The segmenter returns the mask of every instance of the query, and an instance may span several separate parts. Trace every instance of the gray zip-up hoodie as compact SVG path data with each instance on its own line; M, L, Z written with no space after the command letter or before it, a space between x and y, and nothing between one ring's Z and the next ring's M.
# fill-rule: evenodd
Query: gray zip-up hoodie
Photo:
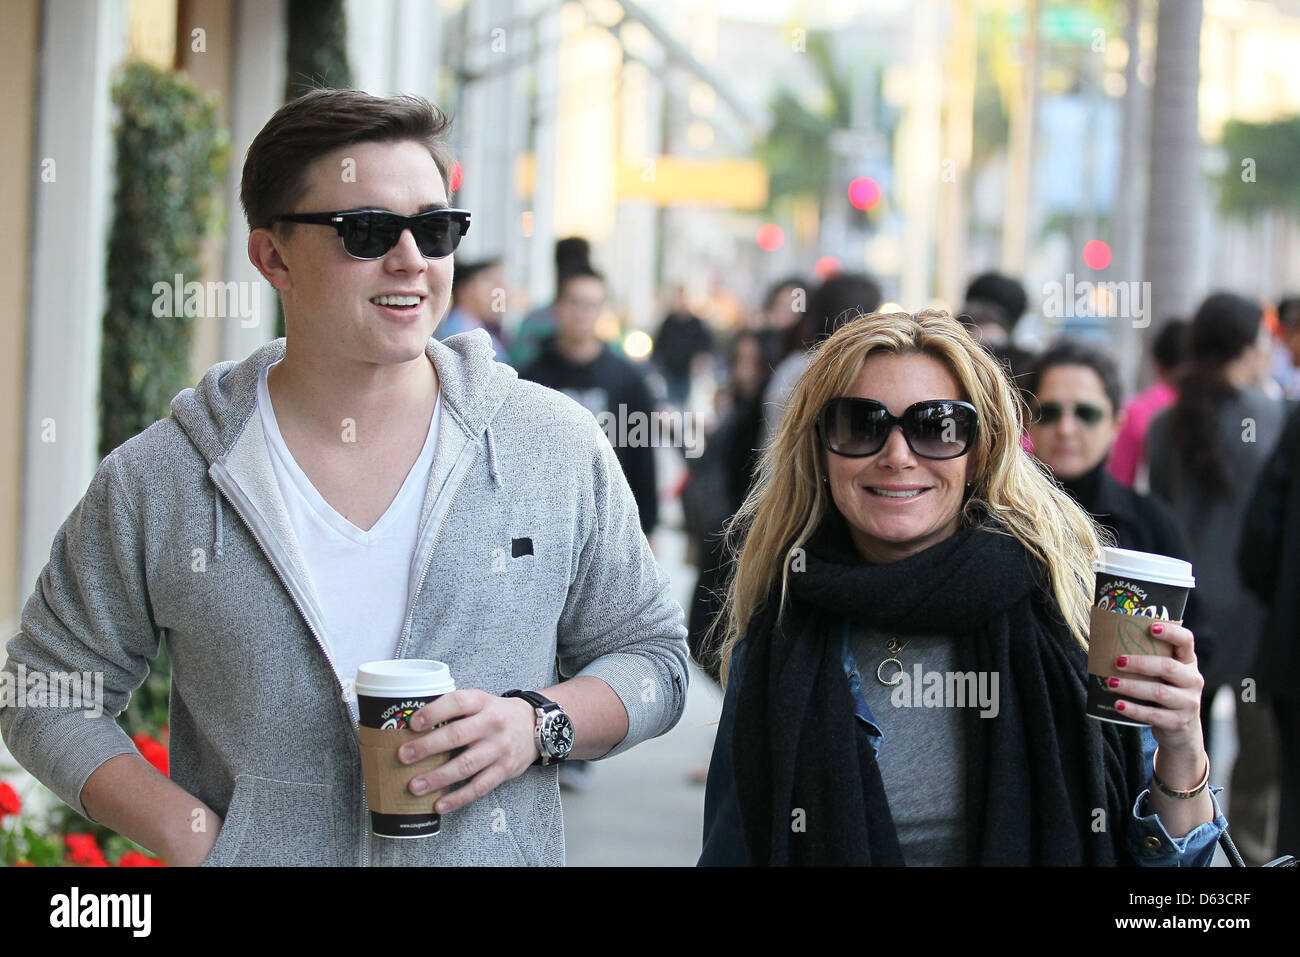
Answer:
M279 339L238 363L222 362L172 401L172 413L105 457L83 499L55 537L50 558L8 647L8 672L103 672L104 713L96 717L73 707L0 707L0 731L15 759L83 815L80 793L90 773L111 757L136 750L114 720L143 681L165 635L171 658L170 777L225 818L207 864L326 865L563 864L564 842L556 766L536 766L465 808L444 816L440 836L416 841L373 836L362 781L355 716L331 664L329 637L273 471L255 399L259 372L285 354ZM427 344L440 380L443 414L409 579L408 609L396 656L448 661L458 687L492 692L549 687L563 675L595 675L610 684L628 711L630 731L610 756L672 728L684 708L687 679L684 619L639 527L638 510L609 443L589 412L557 392L517 379L514 370L493 360L487 335L481 331Z

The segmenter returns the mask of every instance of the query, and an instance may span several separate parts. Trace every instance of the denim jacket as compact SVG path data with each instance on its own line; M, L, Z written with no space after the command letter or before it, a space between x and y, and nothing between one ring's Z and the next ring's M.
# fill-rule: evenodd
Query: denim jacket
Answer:
M741 642L734 651L706 786L702 853L698 866L725 866L746 865L747 861L736 795L731 753L735 722L736 697L744 646ZM1149 789L1142 791L1135 800L1127 834L1128 846L1135 861L1142 866L1175 867L1210 866L1219 836L1228 826L1216 796L1223 788L1210 787L1215 820L1198 826L1183 837L1173 838L1147 803ZM879 754L885 735L872 714L862 692L861 679L849 642L850 631L846 628L842 648L842 663L848 678L857 720L862 724L875 752ZM1152 765L1156 744L1150 729L1142 729L1144 759L1149 769Z

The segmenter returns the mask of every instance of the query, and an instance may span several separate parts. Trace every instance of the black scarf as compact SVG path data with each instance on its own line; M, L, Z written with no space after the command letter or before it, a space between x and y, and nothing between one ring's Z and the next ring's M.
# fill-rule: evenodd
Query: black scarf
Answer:
M1014 538L982 528L966 528L923 552L890 564L868 565L855 554L842 519L834 514L806 546L804 571L791 571L786 613L778 624L772 597L759 610L746 633L733 750L737 795L749 860L753 864L902 865L904 861L872 747L855 717L840 654L844 621L909 634L939 634L957 637L957 670L999 673L1000 711L996 718L980 718L978 708L966 708L968 861L983 865L1132 865L1125 838L1133 801L1146 784L1139 730L1085 717L1086 656L1054 610L1044 570ZM887 734L890 716L878 715Z

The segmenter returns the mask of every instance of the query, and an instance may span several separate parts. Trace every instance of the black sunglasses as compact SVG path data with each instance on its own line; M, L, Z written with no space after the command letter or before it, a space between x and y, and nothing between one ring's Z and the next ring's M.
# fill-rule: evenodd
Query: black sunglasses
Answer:
M1087 403L1080 403L1073 406L1073 414L1084 426L1093 427L1100 423L1105 416L1105 412L1101 407ZM1053 425L1061 419L1068 407L1058 402L1046 402L1039 405L1038 409L1037 424L1048 426Z
M852 397L840 397L829 401L822 407L817 424L818 433L825 448L833 453L847 457L866 457L882 451L894 426L899 426L911 451L922 458L939 460L955 458L968 453L977 433L978 412L971 404L956 400L928 400L913 404L899 417L893 416L884 404L875 400Z
M278 216L276 221L333 226L342 239L344 250L354 258L364 260L381 259L398 243L404 230L410 229L420 252L425 258L440 259L452 254L469 228L470 212L460 209L438 208L407 217L383 210L369 209L324 213L309 213Z

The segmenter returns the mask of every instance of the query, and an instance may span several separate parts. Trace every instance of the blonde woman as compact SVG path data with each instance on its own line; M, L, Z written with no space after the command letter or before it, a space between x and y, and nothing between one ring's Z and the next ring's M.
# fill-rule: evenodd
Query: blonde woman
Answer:
M1208 864L1225 821L1210 790L1199 719L1201 687L1190 630L1153 620L1150 630L1175 646L1175 657L1128 656L1117 684L1126 712L1155 733L1084 717L1087 626L1099 529L1021 448L1021 409L1003 372L945 312L873 314L848 322L824 343L796 387L754 487L734 522L740 551L724 614L720 661L726 692L706 793L703 864L1032 865Z

